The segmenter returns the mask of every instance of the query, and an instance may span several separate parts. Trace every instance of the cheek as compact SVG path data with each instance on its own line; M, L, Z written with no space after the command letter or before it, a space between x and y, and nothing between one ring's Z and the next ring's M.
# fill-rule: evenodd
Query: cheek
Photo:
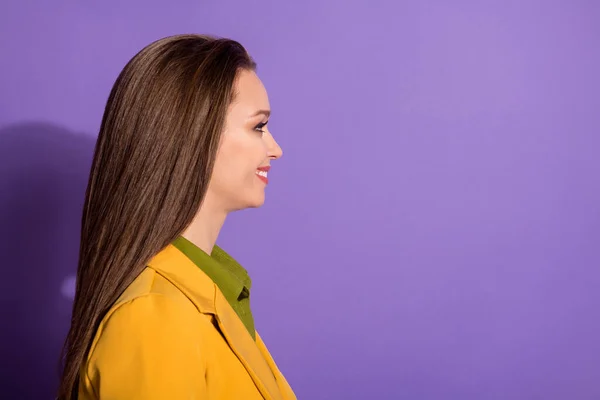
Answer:
M250 146L251 143L247 143L232 141L225 143L220 150L215 163L215 169L213 175L216 184L225 190L225 186L230 190L234 190L249 183L253 183L255 172L261 161L259 156L260 150L257 151L257 145Z

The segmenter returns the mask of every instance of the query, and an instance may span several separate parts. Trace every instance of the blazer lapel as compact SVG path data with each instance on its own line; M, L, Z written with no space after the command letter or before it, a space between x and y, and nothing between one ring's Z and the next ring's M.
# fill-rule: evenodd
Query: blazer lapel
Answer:
M224 338L245 368L264 398L270 400L282 400L275 377L275 371L265 357L259 347L258 343L254 341L244 325L216 285L207 275L173 245L169 245L152 259L147 266L157 271L183 292L196 306L200 312L214 315Z
M259 349L274 375L280 392L286 400L296 400L296 397L291 387L283 375L278 368L270 353L267 348L259 334L257 332L256 336L257 338L256 342Z
M260 351L256 343L250 335L238 316L218 289L217 289L215 300L216 309L217 311L215 315L220 328L223 335L234 352L238 357L259 389L265 399L279 400L281 398L275 378L274 373Z

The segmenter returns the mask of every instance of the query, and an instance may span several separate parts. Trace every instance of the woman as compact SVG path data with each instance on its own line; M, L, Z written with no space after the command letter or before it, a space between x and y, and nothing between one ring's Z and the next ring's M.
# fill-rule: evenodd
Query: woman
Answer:
M66 340L59 399L245 399L296 399L255 329L249 306L250 281L244 269L214 243L229 212L263 205L270 162L283 154L267 127L270 110L267 94L255 71L255 64L242 46L235 41L195 35L178 35L153 42L134 57L120 74L108 99L95 151L83 212L77 283L71 327Z

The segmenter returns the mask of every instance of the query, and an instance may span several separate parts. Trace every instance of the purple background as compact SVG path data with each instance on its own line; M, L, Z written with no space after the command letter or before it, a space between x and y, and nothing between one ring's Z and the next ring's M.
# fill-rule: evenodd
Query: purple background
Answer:
M274 163L265 207L231 215L219 240L250 271L254 281L252 300L257 326L300 399L600 399L600 243L600 110L600 4L596 1L281 1L40 1L2 1L0 8L0 246L2 327L0 331L1 393L9 398L52 399L58 351L68 325L73 274L76 267L80 213L93 147L106 98L119 70L140 48L159 37L182 32L211 33L240 40L256 58L273 106L272 130L284 150L284 158Z

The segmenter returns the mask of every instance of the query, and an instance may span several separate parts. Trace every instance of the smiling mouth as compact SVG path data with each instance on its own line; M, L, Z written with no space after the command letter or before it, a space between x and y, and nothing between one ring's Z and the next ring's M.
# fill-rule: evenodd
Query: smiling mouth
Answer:
M268 170L271 168L267 166L268 167L262 167L257 169L256 172L256 176L266 184L268 184Z

